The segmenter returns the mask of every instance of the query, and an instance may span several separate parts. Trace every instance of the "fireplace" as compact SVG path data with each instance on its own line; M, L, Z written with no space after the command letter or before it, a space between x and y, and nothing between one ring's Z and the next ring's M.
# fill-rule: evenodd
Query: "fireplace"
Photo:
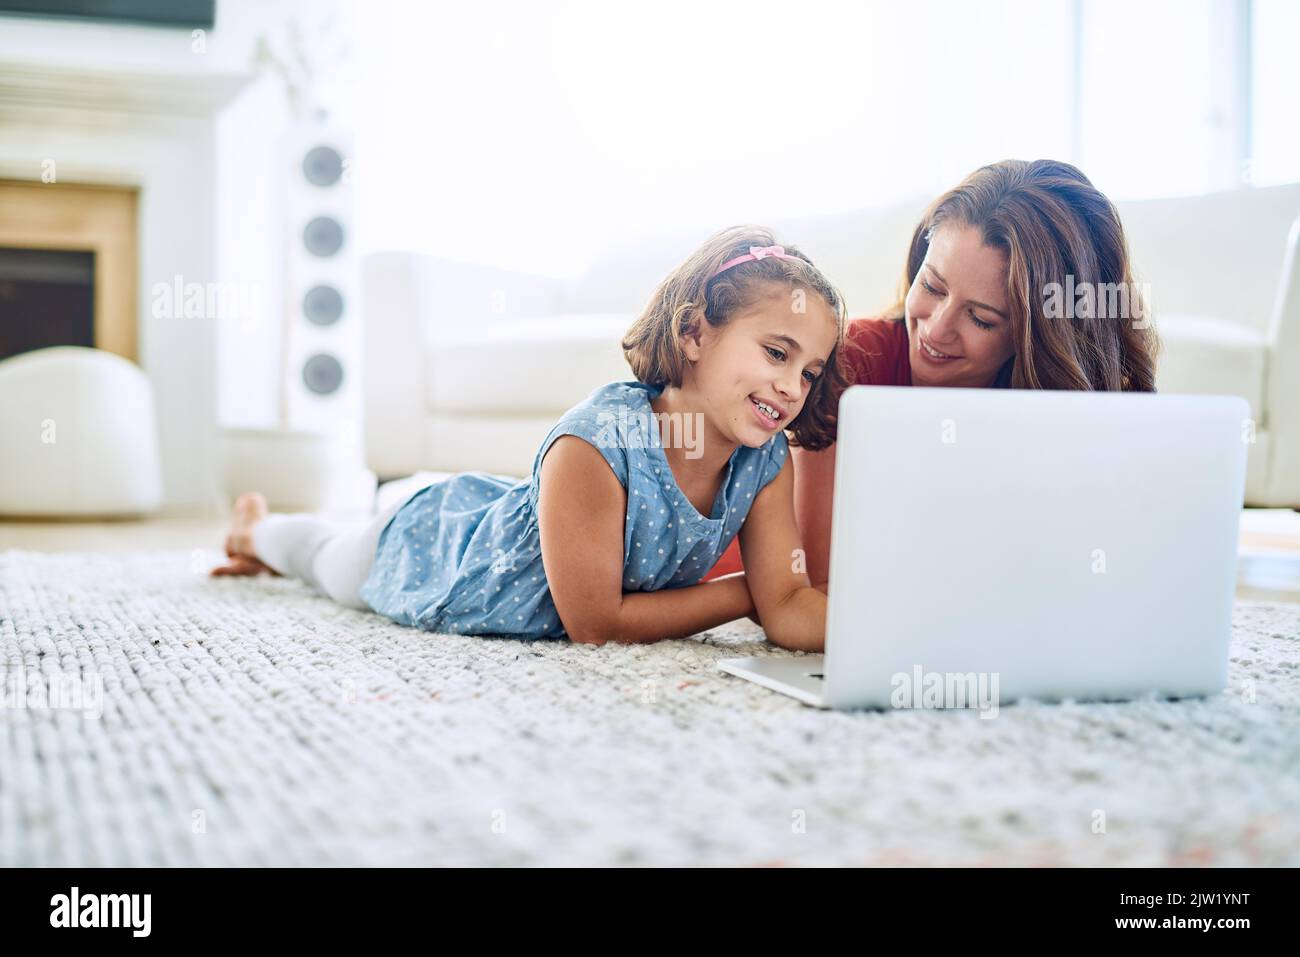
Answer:
M48 346L75 345L98 348L137 362L137 279L136 190L128 188L0 181L0 359Z
M0 248L0 359L51 346L62 345L94 346L94 254L90 252Z
M271 260L277 239L257 206L246 203L247 172L262 171L258 120L275 116L252 98L223 126L217 117L249 84L246 47L253 37L222 34L230 39L203 55L191 49L189 32L21 20L0 17L6 43L0 53L0 248L37 253L60 252L91 254L93 346L132 361L144 371L152 387L161 450L165 512L221 515L227 506L219 481L218 357L221 339L215 317L168 319L151 314L150 294L156 283L225 281L232 256ZM41 263L34 256L8 257L6 276ZM73 282L73 260L43 267ZM9 292L29 304L43 301L36 292L14 288ZM40 340L18 338L19 349Z

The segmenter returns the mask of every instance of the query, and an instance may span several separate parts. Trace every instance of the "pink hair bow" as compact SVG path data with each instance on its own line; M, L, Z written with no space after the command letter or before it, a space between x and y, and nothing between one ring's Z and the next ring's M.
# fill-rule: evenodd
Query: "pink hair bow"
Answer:
M748 253L734 258L720 266L713 274L713 277L728 269L743 262L761 260L770 256L775 258L792 259L798 259L799 257L787 254L782 245L772 245L764 247L751 246Z

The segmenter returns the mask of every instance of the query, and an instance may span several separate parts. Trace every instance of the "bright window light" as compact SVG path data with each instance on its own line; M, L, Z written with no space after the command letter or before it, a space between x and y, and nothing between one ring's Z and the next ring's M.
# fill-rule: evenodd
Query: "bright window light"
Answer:
M1192 193L1243 185L1252 166L1257 179L1300 179L1294 104L1298 68L1284 46L1297 35L1297 11L1280 0L1256 0L1255 157L1246 162L1247 99L1223 83L1251 43L1229 44L1222 26L1242 9L1235 0L1081 0L994 0L924 4L816 0L800 3L665 0L642 6L590 2L443 4L375 0L357 23L357 183L361 247L400 248L558 275L575 275L606 245L636 236L830 212L934 196L980 165L1009 157L1073 161L1114 199Z
M1253 185L1262 186L1300 181L1300 60L1295 47L1300 37L1300 5L1291 0L1254 0L1252 11L1252 129L1249 180Z

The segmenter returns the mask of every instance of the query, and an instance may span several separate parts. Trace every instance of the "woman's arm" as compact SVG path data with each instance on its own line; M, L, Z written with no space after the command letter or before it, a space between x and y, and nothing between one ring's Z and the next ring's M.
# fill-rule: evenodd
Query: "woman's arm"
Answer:
M543 564L549 588L559 616L572 642L600 644L607 642L644 643L684 637L754 613L754 606L744 575L658 592L622 592L627 493L599 451L577 436L562 436L553 443L542 462L539 484L538 519Z
M794 467L788 455L778 474L756 497L739 535L746 579L766 635L774 644L794 650L824 651L827 598L823 590L812 587L797 554L802 546L794 508Z
M796 457L794 489L795 516L807 557L807 572L811 582L825 592L829 576L829 562L836 447L833 443L828 449L814 452L793 446L792 455Z

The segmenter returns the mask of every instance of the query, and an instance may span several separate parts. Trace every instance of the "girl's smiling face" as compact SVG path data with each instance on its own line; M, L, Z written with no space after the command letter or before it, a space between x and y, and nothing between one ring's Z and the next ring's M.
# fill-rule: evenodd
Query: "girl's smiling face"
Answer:
M919 386L987 387L994 382L1003 364L1014 355L1006 289L1008 269L1006 253L984 244L979 230L960 223L945 223L935 227L924 260L907 294L905 306L912 384Z
M690 333L683 338L683 350L690 361L682 387L696 397L712 424L729 441L755 448L764 445L775 433L788 428L802 410L814 382L824 371L838 337L836 314L820 296L805 289L793 289L778 283L766 283L764 294L719 329L697 319Z

